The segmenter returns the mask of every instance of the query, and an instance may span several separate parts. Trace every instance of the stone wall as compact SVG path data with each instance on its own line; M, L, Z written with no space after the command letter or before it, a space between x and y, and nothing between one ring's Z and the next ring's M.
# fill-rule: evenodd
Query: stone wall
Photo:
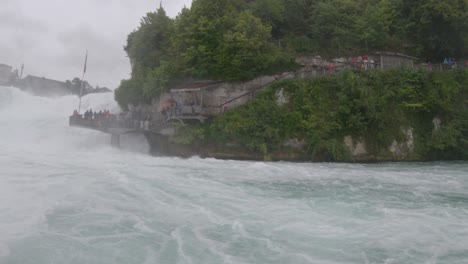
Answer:
M307 78L329 74L328 68L319 67L312 65L303 65L303 67L294 72L287 72L275 75L265 76L258 77L250 81L233 83L223 82L204 88L197 92L202 99L197 100L197 104L203 102L201 106L203 115L214 116L238 107L245 104L275 81L293 78ZM158 120L162 119L162 107L164 102L170 99L178 100L179 96L174 93L167 92L158 97L153 99L151 104L128 105L129 111L142 113L145 117L149 116L153 120Z
M277 80L282 80L295 77L295 73L293 72L269 76L262 76L250 81L245 82L231 83L223 82L209 87L200 91L203 103L203 115L217 115L222 113L224 104L225 110L227 110L238 107L248 102L256 95L264 89L271 83ZM176 95L167 91L157 98L153 98L151 104L128 105L130 112L141 112L145 115L151 116L153 119L157 119L161 117L162 106L165 101L176 97Z

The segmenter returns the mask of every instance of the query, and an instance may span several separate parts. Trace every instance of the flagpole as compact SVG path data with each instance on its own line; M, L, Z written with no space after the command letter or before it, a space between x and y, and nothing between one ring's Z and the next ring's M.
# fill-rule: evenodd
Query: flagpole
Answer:
M84 68L81 80L81 85L79 99L79 104L78 113L81 114L81 101L83 88L84 82L84 78L86 71L87 58L88 54L88 50L86 50L86 54L85 59Z

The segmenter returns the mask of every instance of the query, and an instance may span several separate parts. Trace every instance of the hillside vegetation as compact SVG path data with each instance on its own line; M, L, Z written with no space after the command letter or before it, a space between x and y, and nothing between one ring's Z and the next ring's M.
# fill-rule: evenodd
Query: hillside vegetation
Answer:
M296 139L303 142L304 146L300 150L308 160L351 161L352 157L343 142L345 136L350 135L365 142L372 159L381 160L393 159L389 149L393 141L403 142L408 139L405 129L413 129L415 152L407 159L418 160L451 159L468 159L468 71L464 70L440 73L430 73L409 69L387 71L347 71L331 77L322 77L311 79L293 79L277 82L249 103L214 119L210 123L196 127L184 127L179 135L173 138L173 142L203 146L213 146L224 151L246 150L261 155L289 151L283 144L290 139ZM278 104L279 94L283 94L287 99L285 104ZM440 128L436 129L433 123L434 117L441 120Z
M238 81L251 79L259 75L291 70L295 67L294 58L299 54L313 54L328 57L356 55L375 50L386 50L397 51L433 61L439 61L448 56L459 58L467 55L468 37L468 0L303 0L193 0L191 8L184 8L176 18L169 18L162 7L142 17L139 28L129 34L125 48L132 65L132 74L130 79L122 81L115 94L117 102L124 108L131 102L149 101L177 82L196 79L208 79L230 81Z

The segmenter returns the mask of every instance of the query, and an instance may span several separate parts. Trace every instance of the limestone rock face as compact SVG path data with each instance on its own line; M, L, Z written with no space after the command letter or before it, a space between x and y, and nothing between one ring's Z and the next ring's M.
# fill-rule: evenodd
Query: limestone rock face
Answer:
M276 102L278 106L282 106L290 102L288 97L284 95L284 88L281 88L280 90L276 92L276 98L277 96Z
M434 125L433 131L437 131L440 130L441 121L440 118L436 117L432 120L432 122Z
M283 143L283 146L290 147L297 149L299 149L303 148L306 144L307 143L303 140L300 140L296 138L292 139L290 139Z
M388 148L384 150L370 151L366 145L365 139L355 139L349 135L344 138L344 145L348 150L354 160L392 160L396 161L403 160L409 160L414 152L415 147L414 136L414 129L410 127L408 128L402 128L402 132L405 136L405 139L402 141L393 140L392 144Z
M352 136L349 135L344 138L344 143L346 147L347 147L353 158L356 158L367 155L369 154L366 148L366 145L364 140L354 140Z
M413 128L405 128L407 129L402 129L406 136L406 141L398 142L395 139L392 143L389 148L389 150L392 154L394 159L397 160L404 160L406 159L413 153L415 145L414 144L414 138L413 134L414 132Z

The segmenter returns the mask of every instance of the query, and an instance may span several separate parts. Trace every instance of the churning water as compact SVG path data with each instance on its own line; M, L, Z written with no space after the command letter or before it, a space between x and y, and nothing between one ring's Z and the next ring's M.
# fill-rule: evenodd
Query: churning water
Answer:
M127 263L417 263L468 263L468 163L389 163L381 164L273 163L149 157L145 154L111 149L109 136L92 131L68 127L67 117L77 105L77 97L50 99L30 96L12 88L0 87L0 264ZM111 94L85 96L83 104L85 108L117 110Z

